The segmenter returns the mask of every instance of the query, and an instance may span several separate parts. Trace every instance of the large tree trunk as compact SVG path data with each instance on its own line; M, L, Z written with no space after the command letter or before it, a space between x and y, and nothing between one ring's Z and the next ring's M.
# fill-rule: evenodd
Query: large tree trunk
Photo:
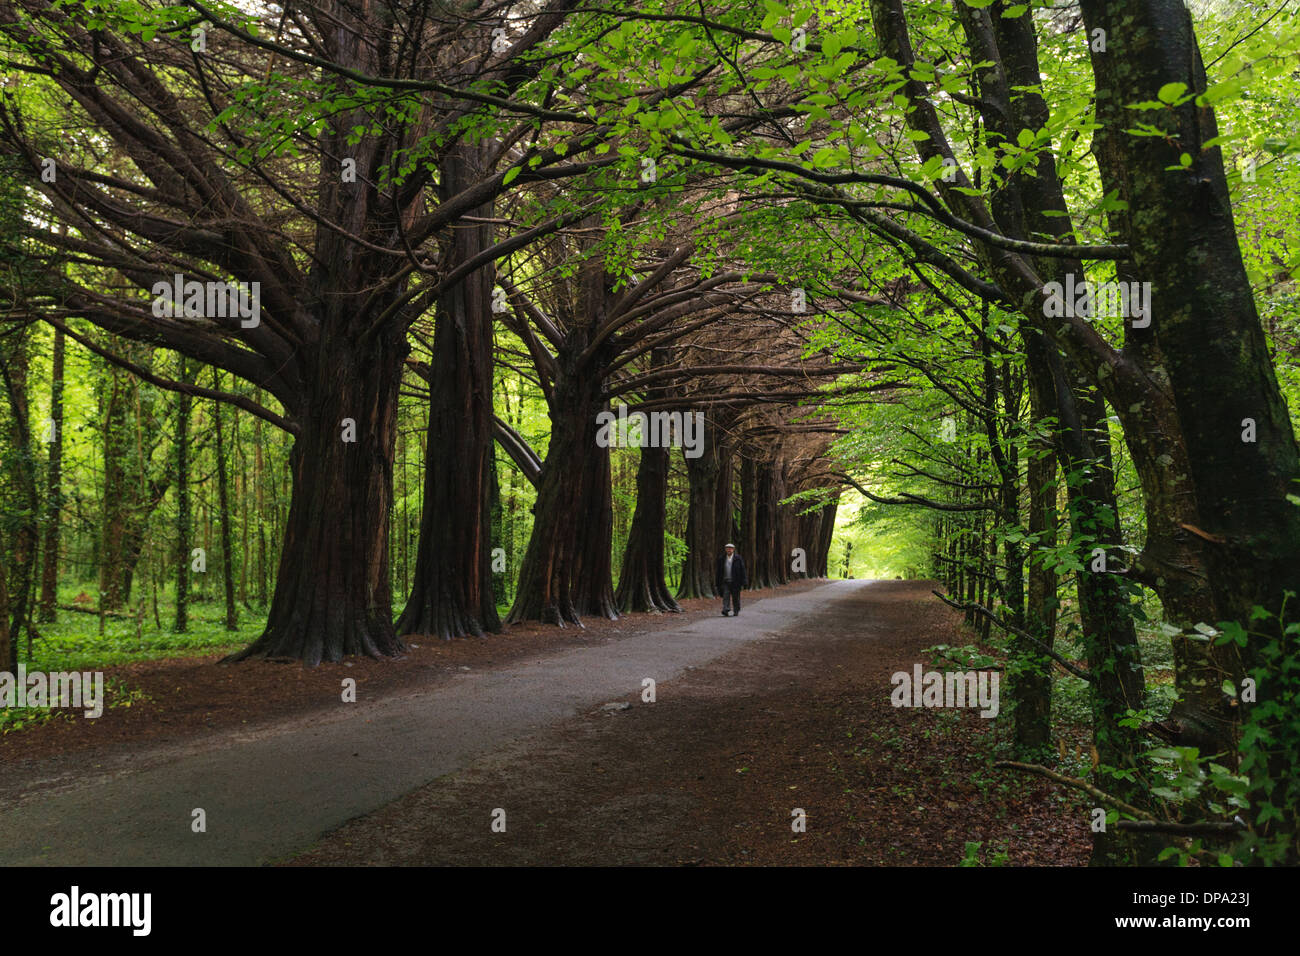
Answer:
M231 659L255 657L296 659L314 667L322 661L338 662L346 655L394 656L405 650L393 626L388 569L388 546L398 395L407 348L404 332L391 329L360 343L347 338L319 343L309 384L312 401L295 417L302 425L290 455L292 494L266 630L254 643Z
M1128 106L1177 81L1195 95L1207 85L1189 11L1180 0L1084 0L1081 6L1088 30L1103 28L1115 39L1092 57L1100 125L1093 142L1104 186L1128 205L1111 222L1118 239L1130 243L1132 255L1118 268L1121 281L1150 281L1153 290L1150 328L1129 331L1126 348L1169 402L1157 429L1125 419L1125 428L1162 541L1150 542L1139 563L1149 579L1165 578L1160 592L1167 614L1186 631L1175 642L1176 683L1181 697L1169 726L1176 742L1198 746L1203 754L1235 752L1237 708L1228 707L1219 685L1226 679L1238 684L1245 669L1261 665L1262 640L1251 639L1244 651L1200 639L1191 626L1232 620L1247 627L1256 604L1277 614L1287 591L1300 594L1300 511L1286 500L1300 475L1300 459L1287 408L1279 390L1239 248L1220 147L1204 145L1219 134L1213 110L1193 102L1136 116ZM1165 136L1135 137L1125 132L1137 117L1166 129ZM1254 421L1257 441L1242 441L1244 419ZM1278 779L1288 779L1296 769L1278 765ZM1186 169L1179 163L1182 153L1193 158ZM1130 411L1116 403L1122 418Z
M769 458L758 462L756 466L755 491L755 541L752 559L753 572L750 584L755 588L770 588L785 582L782 574L784 542L782 538L780 509L781 485L779 471L781 464L779 460Z
M572 578L572 596L575 609L580 616L597 616L615 620L620 616L614 596L612 558L613 518L611 461L608 449L594 448L588 450L580 477L579 509L574 512L576 538L575 561Z
M833 534L837 497L806 514L800 515L796 518L797 539L792 546L804 549L805 555L805 570L798 572L792 571L792 576L807 578L823 578L827 576L827 568L828 552Z
M796 515L794 519L794 532L791 539L792 549L802 549L804 559L800 563L792 556L790 579L805 579L815 576L815 541L820 538L820 527L823 515L821 511L817 510L804 514Z
M622 565L616 599L620 611L678 612L682 610L669 591L665 578L664 556L665 512L667 481L670 461L668 448L642 448L637 477L637 498Z
M790 582L792 541L794 537L794 511L792 507L781 503L787 492L785 480L787 463L779 458L775 463L773 474L773 483L774 547L771 566L774 574L774 585L783 585Z
M716 539L719 520L717 515L719 478L721 467L717 428L711 417L706 419L705 433L702 439L702 454L696 458L685 457L688 483L688 507L685 537L686 553L683 562L677 598L715 597L714 582L714 566L722 543Z
M821 522L819 526L819 538L816 544L815 561L810 565L816 578L829 578L829 552L833 543L840 490L836 489L830 502L823 507L821 514Z
M31 648L31 626L29 618L33 594L34 570L38 540L38 503L36 477L33 465L31 427L28 395L29 351L29 328L9 331L10 343L6 354L0 357L0 370L10 410L9 426L12 461L10 474L4 475L13 484L0 492L0 501L10 513L5 523L13 530L8 556L2 551L4 543L0 538L0 558L6 558L11 563L5 602L8 618L6 633L0 637L9 647L0 646L0 651L16 665L17 643L23 630L27 631L29 656Z
M64 332L56 329L54 337L51 384L51 402L48 469L46 487L46 523L44 539L39 620L45 623L55 623L57 615L56 611L61 530L62 492L63 412L63 380L66 344Z
M750 589L756 587L757 523L757 462L750 453L741 457L740 480L741 493L740 538L736 543L742 555L748 555L747 559L750 565L749 584Z
M618 616L613 594L610 559L612 524L608 448L598 446L596 415L608 407L601 397L601 383L592 375L566 367L568 348L559 357L560 369L554 382L551 439L537 488L533 529L521 567L518 590L507 623L533 619L560 625L567 623L581 624L582 614L595 614L615 620Z
M423 510L412 591L397 625L399 634L424 634L446 639L500 629L491 571L492 523L491 509L494 459L493 430L492 273L485 266L445 292L439 303L429 384L430 396ZM447 199L479 180L483 155L481 147L462 147L451 152L442 166L440 193ZM450 244L449 269L458 266L492 245L492 226L484 222L455 228ZM486 219L492 216L491 203L477 208L472 215Z
M619 617L614 599L611 561L613 518L609 446L619 439L614 425L604 446L598 416L609 411L601 370L608 365L611 347L608 343L582 358L607 316L609 279L598 256L586 261L578 280L576 312L569 324L570 330L558 345L550 405L552 436L538 482L533 528L520 572L519 587L507 623L530 619L558 624L581 623L581 615L598 615L613 620Z
M715 420L713 424L718 441L717 446L718 471L714 483L713 530L712 535L714 555L721 554L726 543L730 542L734 543L734 532L736 524L734 512L734 444L723 439L720 423ZM712 574L714 561L710 558L708 570Z

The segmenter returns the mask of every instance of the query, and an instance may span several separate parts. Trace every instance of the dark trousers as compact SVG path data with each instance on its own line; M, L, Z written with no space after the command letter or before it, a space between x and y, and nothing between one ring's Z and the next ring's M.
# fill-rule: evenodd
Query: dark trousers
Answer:
M741 586L737 583L729 581L724 581L722 590L723 596L723 610L733 609L737 614L740 609L740 598Z

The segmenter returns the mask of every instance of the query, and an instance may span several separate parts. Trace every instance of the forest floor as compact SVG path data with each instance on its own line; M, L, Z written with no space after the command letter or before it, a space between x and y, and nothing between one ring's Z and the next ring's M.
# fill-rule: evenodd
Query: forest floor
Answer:
M137 694L99 720L58 720L0 738L0 862L96 863L285 861L294 864L757 864L956 865L973 842L983 864L1083 864L1089 845L1084 805L1046 782L991 769L990 738L1005 721L981 719L977 711L893 708L889 675L929 662L924 647L965 642L959 616L932 598L928 583L834 581L750 593L741 618L721 619L714 601L688 602L685 615L635 615L582 630L533 627L478 639L420 642L403 662L354 662L311 669L267 662L224 666L214 659L142 662L109 671ZM641 673L660 674L654 704L640 698ZM359 703L340 705L340 680L356 677ZM190 814L204 806L208 832L193 835ZM806 833L790 829L795 808L806 811ZM506 833L491 830L495 809L506 810Z

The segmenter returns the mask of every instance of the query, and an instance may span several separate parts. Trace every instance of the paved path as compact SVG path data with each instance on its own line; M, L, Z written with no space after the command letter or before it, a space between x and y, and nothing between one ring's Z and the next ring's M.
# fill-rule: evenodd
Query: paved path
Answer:
M570 649L539 659L466 674L427 692L371 704L340 704L338 716L295 722L255 734L232 734L221 741L154 766L90 778L81 785L0 807L0 865L251 865L282 858L311 844L320 834L464 766L477 757L522 736L609 701L636 699L647 676L661 683L747 643L787 632L808 630L820 611L870 582L836 580L807 591L748 602L740 618L709 617L680 628L643 634L603 645ZM192 809L205 810L207 833L191 832Z

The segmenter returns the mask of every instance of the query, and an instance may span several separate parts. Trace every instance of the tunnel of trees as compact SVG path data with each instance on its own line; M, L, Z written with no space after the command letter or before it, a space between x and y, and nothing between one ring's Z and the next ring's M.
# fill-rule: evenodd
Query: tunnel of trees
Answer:
M126 626L138 640L177 641L211 624L231 657L336 662L351 654L396 659L411 637L463 638L530 620L568 627L714 596L713 563L727 540L740 546L755 589L847 573L846 529L889 528L908 543L897 573L929 580L1008 670L1013 771L1054 777L1053 699L1072 681L1088 700L1094 764L1083 785L1125 825L1094 834L1095 863L1154 861L1177 839L1244 862L1297 862L1300 534L1298 228L1300 19L1282 3L1083 0L1076 5L976 0L865 0L842 4L442 2L245 4L0 0L0 217L3 522L0 526L0 669L11 669L69 628Z

